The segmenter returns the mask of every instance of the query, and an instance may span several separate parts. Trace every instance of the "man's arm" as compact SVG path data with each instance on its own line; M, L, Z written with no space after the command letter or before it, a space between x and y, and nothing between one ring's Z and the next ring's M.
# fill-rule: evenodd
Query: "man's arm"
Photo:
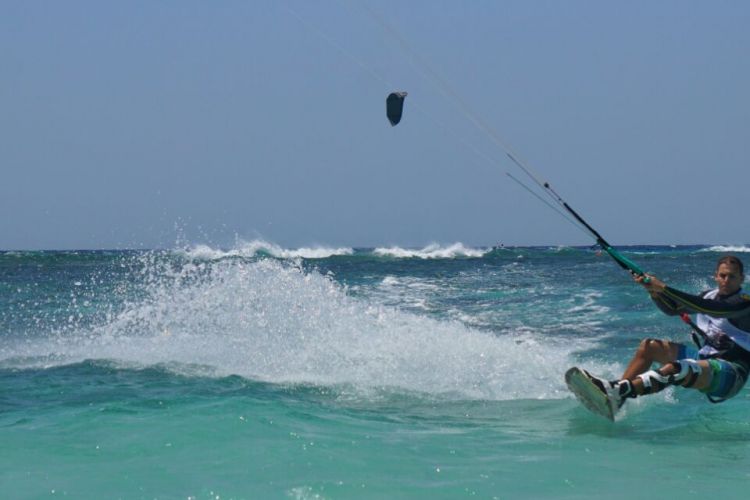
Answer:
M669 297L662 293L651 295L651 298L657 307L664 313L670 316L676 316L688 311L684 306L676 302Z
M750 315L750 297L742 295L743 299L732 303L710 299L706 299L701 296L693 295L670 287L657 278L649 275L649 281L645 281L643 276L636 277L635 281L641 284L649 293L659 308L667 314L674 315L684 312L695 313L701 313L720 318L738 318Z
M664 313L670 316L675 316L687 311L685 307L670 298L663 293L666 287L666 285L654 276L649 275L648 281L645 280L645 276L634 276L634 280L645 288L648 292L652 300L658 308Z
M706 314L718 318L739 318L750 314L750 298L746 298L737 302L731 303L704 298L686 293L676 289L666 286L661 294L689 312Z

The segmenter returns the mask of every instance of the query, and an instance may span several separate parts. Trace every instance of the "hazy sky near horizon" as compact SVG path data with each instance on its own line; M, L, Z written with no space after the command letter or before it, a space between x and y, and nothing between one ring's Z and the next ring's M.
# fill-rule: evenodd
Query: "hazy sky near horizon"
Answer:
M75 1L0 2L0 249L149 248L195 242L224 247L259 238L284 246L420 246L432 243L543 245L589 244L593 241L504 175L525 179L487 132L471 122L480 119L614 244L749 244L750 228L743 210L748 202L750 133L750 6L749 2L463 1L147 1L107 2ZM393 90L409 91L402 123L392 128L385 117L385 97Z

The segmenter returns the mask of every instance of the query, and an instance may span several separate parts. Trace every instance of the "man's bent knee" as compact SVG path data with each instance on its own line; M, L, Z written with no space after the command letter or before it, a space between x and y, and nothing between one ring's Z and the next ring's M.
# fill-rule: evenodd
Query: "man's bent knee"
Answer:
M641 341L638 349L641 355L649 358L649 359L665 363L672 360L674 355L671 342L663 340L651 338L646 338Z

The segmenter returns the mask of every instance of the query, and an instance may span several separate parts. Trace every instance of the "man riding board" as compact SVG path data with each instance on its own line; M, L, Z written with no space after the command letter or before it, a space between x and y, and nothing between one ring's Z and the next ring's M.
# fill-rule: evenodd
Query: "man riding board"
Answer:
M724 401L736 395L745 384L750 368L750 295L743 292L744 270L742 262L736 256L725 256L718 261L714 276L717 287L697 295L688 294L670 287L653 275L636 276L634 280L645 288L659 309L669 315L697 314L696 323L691 324L702 339L698 348L677 342L647 338L642 341L619 381L605 381L584 372L607 396L612 415L622 406L627 399L658 392L671 385L676 385L701 391L713 402ZM657 369L651 369L654 362L661 366Z

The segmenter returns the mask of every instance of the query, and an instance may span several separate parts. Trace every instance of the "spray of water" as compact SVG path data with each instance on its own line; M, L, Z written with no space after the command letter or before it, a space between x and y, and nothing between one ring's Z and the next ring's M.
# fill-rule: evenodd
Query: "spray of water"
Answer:
M119 310L98 324L65 329L54 335L27 342L3 357L35 357L51 364L73 363L87 359L106 359L132 366L160 365L192 374L223 376L231 374L273 383L299 383L426 393L456 398L513 399L568 397L560 377L584 342L542 339L527 330L501 335L480 331L454 320L440 320L386 306L373 300L352 297L344 286L315 271L305 271L293 262L267 258L205 259L199 251L194 255L137 255L140 293L121 302Z

